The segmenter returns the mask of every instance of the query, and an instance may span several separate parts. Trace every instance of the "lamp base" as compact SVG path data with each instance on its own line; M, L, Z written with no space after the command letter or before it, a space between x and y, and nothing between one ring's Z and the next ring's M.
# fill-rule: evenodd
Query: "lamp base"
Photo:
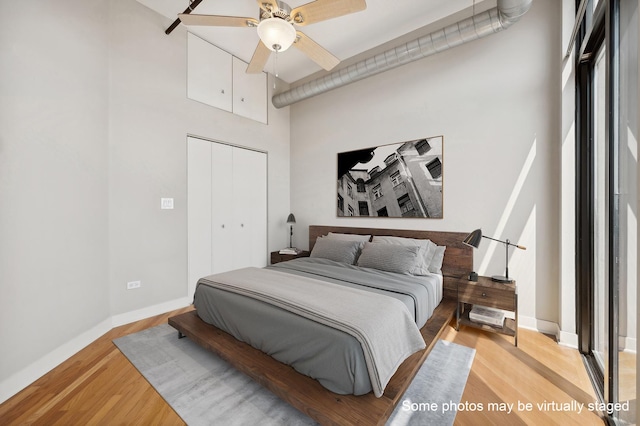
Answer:
M503 276L493 276L491 277L493 281L504 283L512 283L516 281L511 278L510 278Z

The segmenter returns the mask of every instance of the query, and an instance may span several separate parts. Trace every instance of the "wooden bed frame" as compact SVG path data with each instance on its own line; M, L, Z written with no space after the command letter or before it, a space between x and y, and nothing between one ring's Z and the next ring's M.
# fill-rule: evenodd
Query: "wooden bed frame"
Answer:
M309 250L312 249L317 237L332 232L384 236L397 236L410 238L429 239L438 245L447 245L442 269L444 277L443 300L420 331L428 347L407 358L389 382L382 397L376 398L371 392L361 396L336 394L326 389L315 380L297 372L291 367L280 362L245 343L239 341L227 333L201 320L194 311L170 318L169 323L183 335L216 354L299 410L324 425L384 425L425 360L438 338L455 314L457 295L457 280L471 272L473 265L473 249L461 243L467 233L324 226L309 226Z

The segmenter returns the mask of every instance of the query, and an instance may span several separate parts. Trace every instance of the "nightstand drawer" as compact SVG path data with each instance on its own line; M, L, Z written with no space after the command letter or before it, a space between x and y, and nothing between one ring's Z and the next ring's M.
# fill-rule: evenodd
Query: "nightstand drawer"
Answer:
M493 288L474 285L460 285L459 288L458 301L463 303L476 304L484 306L513 311L516 307L516 295L514 291L508 288L502 289Z

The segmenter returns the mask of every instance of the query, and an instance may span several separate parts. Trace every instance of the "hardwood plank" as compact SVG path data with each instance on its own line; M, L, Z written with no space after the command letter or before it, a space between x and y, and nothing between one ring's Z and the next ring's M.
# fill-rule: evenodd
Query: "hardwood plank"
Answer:
M0 423L8 425L41 424L45 425L58 424L153 424L144 420L149 413L138 413L125 408L129 401L142 406L161 407L163 412L168 413L166 424L185 424L119 351L111 341L116 338L167 322L170 316L193 310L191 306L113 329L14 396L0 405ZM105 417L99 417L97 406L102 407L105 395L120 397ZM146 400L141 400L141 395L145 395Z
M534 404L550 398L567 398L584 401L596 398L577 350L558 345L552 338L532 330L520 329L520 346L514 349L511 338L466 327L457 332L451 323L445 329L440 338L477 349L476 356L462 398L462 402L529 402ZM107 401L108 407L103 408L102 399L95 399L92 392L77 392L76 400L69 413L76 421L66 424L143 424L184 425L183 421L153 389L124 356L118 354L105 364L107 381L101 383L110 397ZM40 409L58 394L64 392L67 385L73 383L113 348L112 339L167 322L168 318L193 309L188 308L171 312L112 330L16 395L0 405L0 417L3 425L24 425L26 419L36 412L43 414L34 424L53 424L60 406L55 406L46 412ZM533 412L508 413L486 410L482 412L458 411L455 421L455 425L506 424L510 425L562 423L583 425L603 424L597 413L585 412L558 413L558 417ZM77 391L86 389L84 383L75 387Z

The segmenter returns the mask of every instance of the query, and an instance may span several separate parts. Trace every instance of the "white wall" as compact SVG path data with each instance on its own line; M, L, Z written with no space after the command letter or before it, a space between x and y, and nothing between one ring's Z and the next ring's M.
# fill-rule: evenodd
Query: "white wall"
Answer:
M0 277L0 403L113 326L187 304L187 217L186 213L187 133L268 152L268 245L273 250L287 245L286 217L289 213L289 109L268 108L269 126L186 99L186 30L181 26L168 36L163 32L172 22L133 0L84 2L80 0L2 2L0 3ZM175 198L175 210L160 210L160 197ZM126 291L127 281L142 280L142 288Z
M485 235L512 240L529 248L511 253L510 274L519 282L520 314L526 325L537 326L536 321L555 323L559 322L560 232L561 80L561 3L554 0L536 0L528 13L508 30L364 80L291 106L291 166L292 210L299 223L295 244L300 247L307 247L306 225L317 224L465 231L482 228ZM336 164L338 152L409 140L433 135L444 135L444 219L401 219L337 218L336 213ZM504 247L484 240L475 256L475 268L482 275L504 274Z
M164 31L170 23L168 19L132 0L110 2L110 113L109 178L110 262L109 283L112 314L120 314L185 296L187 291L187 216L186 211L187 165L187 134L253 148L268 152L269 230L269 247L274 250L287 245L286 218L289 212L289 108L279 110L270 106L268 113L269 125L249 120L186 98L186 30L182 25L167 36ZM175 198L175 210L160 210L160 197ZM140 279L143 285L138 291L126 290L126 282ZM270 80L269 87L270 93L274 83Z
M53 2L41 0L25 2L1 2L0 7L0 339L0 402L15 374L31 378L24 368L87 330L100 324L109 316L108 293L108 184L107 167L108 133L108 97L107 2L67 0Z
M575 207L576 199L576 163L575 158L576 152L575 115L576 111L575 98L575 82L576 76L574 66L576 52L574 48L569 58L564 58L569 46L575 20L576 7L574 0L562 0L562 37L561 44L563 60L562 67L562 89L561 168L561 179L560 183L561 193L560 215L561 219L560 231L560 252L561 276L559 293L560 307L559 317L560 337L561 343L574 347L578 347L578 337L576 327L576 264L575 260L576 250L576 211Z

